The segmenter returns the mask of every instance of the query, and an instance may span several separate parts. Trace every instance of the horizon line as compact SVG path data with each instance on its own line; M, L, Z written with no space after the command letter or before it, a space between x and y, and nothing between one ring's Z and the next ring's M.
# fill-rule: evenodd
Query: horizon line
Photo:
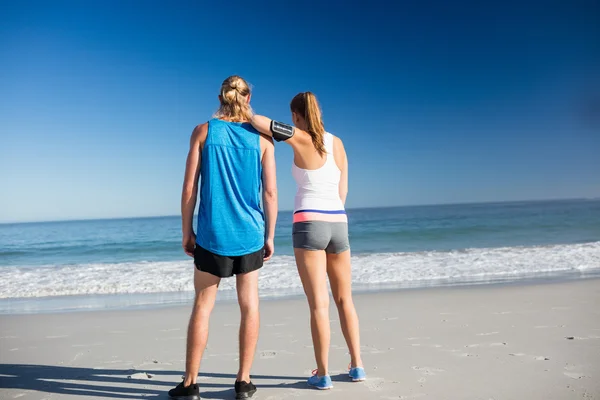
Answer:
M351 207L345 209L347 210L387 209L392 208L426 207L445 206L497 204L516 203L550 202L565 201L589 201L600 200L600 197L579 197L577 198L563 198L512 200L488 201L464 202L434 203L414 204L381 206L359 207ZM25 224L47 223L68 222L84 222L97 221L118 220L164 218L180 217L180 214L174 214L170 215L156 215L136 216L122 217L84 218L44 220L4 221L0 221L0 225ZM278 210L278 213L289 212L294 212L290 209L288 210ZM198 216L195 212L194 217Z

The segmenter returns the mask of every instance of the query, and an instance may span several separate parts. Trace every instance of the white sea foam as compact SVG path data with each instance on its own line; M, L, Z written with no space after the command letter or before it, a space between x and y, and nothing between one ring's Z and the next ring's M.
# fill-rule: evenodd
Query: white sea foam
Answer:
M600 272L600 242L582 244L461 250L448 252L382 253L354 256L352 260L353 280L356 285L401 285L426 286L435 283L450 283L495 281L500 279L543 276L549 274L573 273L578 274ZM0 267L0 298L25 298L73 295L176 292L193 291L191 276L193 268L191 260L172 262L144 262L109 264L90 264L66 266L20 267ZM259 288L265 293L296 293L302 288L292 256L277 256L262 269ZM235 287L233 279L224 279L221 284L221 289L233 291Z

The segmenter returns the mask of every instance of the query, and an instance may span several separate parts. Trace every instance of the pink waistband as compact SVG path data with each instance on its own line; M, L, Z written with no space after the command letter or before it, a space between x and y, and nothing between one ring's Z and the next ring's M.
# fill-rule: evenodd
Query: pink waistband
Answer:
M346 214L326 214L315 212L299 212L294 214L293 222L317 221L332 222L348 222Z

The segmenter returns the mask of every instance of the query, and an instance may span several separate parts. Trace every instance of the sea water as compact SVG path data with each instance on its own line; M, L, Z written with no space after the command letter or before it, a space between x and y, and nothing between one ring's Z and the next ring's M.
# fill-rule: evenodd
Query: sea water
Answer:
M348 210L354 288L358 290L378 290L390 288L507 282L529 279L597 277L600 273L600 200L570 200L563 201L523 202L403 207ZM169 304L187 301L193 297L193 261L182 252L180 216L167 217L30 223L0 225L0 313L53 311ZM262 297L273 297L303 293L293 257L291 234L291 212L281 212L278 219L275 243L275 256L262 268L259 284ZM225 279L221 281L220 298L233 298L235 291L234 279Z

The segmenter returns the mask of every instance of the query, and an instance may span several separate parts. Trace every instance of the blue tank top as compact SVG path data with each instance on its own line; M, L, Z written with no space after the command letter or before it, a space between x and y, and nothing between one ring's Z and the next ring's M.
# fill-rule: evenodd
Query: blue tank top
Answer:
M207 137L202 150L200 177L200 202L198 214L197 237L196 241L199 246L215 254L226 256L241 256L259 251L264 245L264 217L260 201L262 167L261 160L260 138L258 133L250 124L224 121L212 118L209 122Z

